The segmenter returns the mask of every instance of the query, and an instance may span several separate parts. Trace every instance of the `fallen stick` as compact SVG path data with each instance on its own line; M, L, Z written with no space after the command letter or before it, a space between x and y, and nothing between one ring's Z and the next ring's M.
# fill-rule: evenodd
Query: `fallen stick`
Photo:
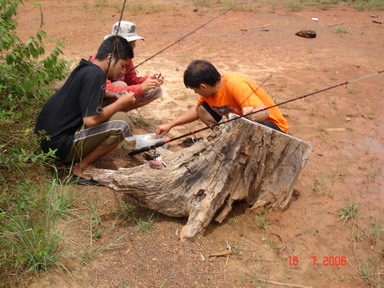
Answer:
M284 286L296 287L303 288L313 288L310 286L305 286L297 284L286 283L274 281L268 280L264 280L267 282L273 284Z
M229 255L233 254L233 251L231 250L227 250L229 251L220 252L208 255L210 256L208 257L220 257Z
M328 25L328 27L333 27L338 25L345 24L345 22L339 22L337 23Z
M350 128L326 128L323 130L333 132L345 132L352 131L352 129Z
M266 24L268 25L265 25L261 27L260 26L260 30L265 31L267 31L269 26L270 26L270 24Z

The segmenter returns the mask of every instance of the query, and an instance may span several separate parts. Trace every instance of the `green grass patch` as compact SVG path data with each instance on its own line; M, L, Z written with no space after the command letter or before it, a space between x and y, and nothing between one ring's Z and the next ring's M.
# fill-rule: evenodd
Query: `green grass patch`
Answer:
M69 214L69 210L74 199L71 190L55 179L52 182L30 183L26 186L18 186L14 196L1 201L0 226L0 278L5 280L3 284L11 285L33 274L37 274L41 271L48 273L51 268L55 267L63 271L68 272L66 260L76 258L64 245L65 240L61 225L62 219Z
M358 205L356 204L349 204L340 209L339 213L337 215L339 216L339 220L342 221L343 221L343 225L348 221L353 219L357 219L360 215L360 210Z
M140 231L145 232L146 232L153 229L154 219L153 220L154 213L154 211L152 214L147 216L147 220L137 219L136 220L137 226Z

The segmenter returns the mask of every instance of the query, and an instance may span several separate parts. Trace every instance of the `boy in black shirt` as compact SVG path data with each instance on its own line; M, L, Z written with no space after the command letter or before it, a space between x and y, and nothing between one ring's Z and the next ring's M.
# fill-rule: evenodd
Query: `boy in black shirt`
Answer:
M133 51L131 46L124 38L117 36L112 36L103 41L98 50L95 61L92 63L83 59L69 77L62 87L48 101L43 108L36 122L35 132L42 137L41 144L43 151L55 150L59 161L65 163L78 162L73 166L72 174L80 179L80 183L87 184L93 184L92 180L87 176L83 172L92 165L100 158L115 148L130 132L128 117L124 111L136 101L133 92L120 92L113 103L102 107L102 101L106 79L113 79L121 73L133 57Z

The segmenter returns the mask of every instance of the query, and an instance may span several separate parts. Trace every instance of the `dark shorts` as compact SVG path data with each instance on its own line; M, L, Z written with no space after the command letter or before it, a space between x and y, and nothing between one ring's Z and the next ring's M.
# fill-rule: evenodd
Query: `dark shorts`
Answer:
M207 112L213 117L216 122L220 122L222 118L222 116L221 116L214 111L209 105L208 103L204 102L200 105L203 107L204 107ZM258 123L278 131L284 133L275 123L268 121L260 121L256 123Z

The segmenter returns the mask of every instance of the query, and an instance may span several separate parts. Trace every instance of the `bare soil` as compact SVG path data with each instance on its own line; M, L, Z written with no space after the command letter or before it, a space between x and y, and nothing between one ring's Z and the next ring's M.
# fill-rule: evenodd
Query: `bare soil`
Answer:
M212 223L203 235L192 241L179 241L177 234L186 221L154 213L152 229L142 232L136 222L123 217L124 208L123 195L104 187L75 187L77 200L73 208L89 215L91 204L98 211L101 236L94 241L75 224L70 232L73 237L68 241L80 258L89 253L87 264L69 263L70 275L52 272L49 276L44 274L24 287L285 287L335 287L383 287L384 246L383 233L384 174L383 170L384 156L384 78L382 73L372 77L350 82L346 88L341 87L280 107L290 124L289 134L313 144L313 151L296 185L296 196L286 211L267 211L264 216L251 213L243 203L237 203L231 216L222 224ZM315 9L296 12L281 10L266 5L253 12L229 12L138 68L139 75L160 71L165 77L163 98L131 114L141 126L134 133L153 132L156 125L174 118L196 102L197 96L183 86L182 75L187 65L194 59L208 59L222 72L234 71L246 74L259 83L272 76L262 87L278 102L383 70L384 24L375 23L371 20L384 21L384 11L358 11L346 6L339 6L326 10ZM113 3L99 8L94 1L58 1L40 0L43 16L43 28L51 38L48 45L52 49L55 40L65 41L64 56L75 65L80 58L87 58L94 53L120 15ZM186 1L161 1L143 2L148 8L132 10L129 0L123 18L138 24L138 34L147 38L136 46L134 64L139 63L224 11L218 4L213 7L196 9ZM23 39L34 34L41 24L41 12L29 1L19 8L18 31ZM125 144L97 163L98 167L115 169L122 166L128 167L127 153L133 146ZM358 205L360 216L343 223L339 213L342 208L353 204ZM201 126L196 123L173 129L169 136L176 136ZM138 207L135 218L146 222L154 211ZM298 37L294 34L301 29L315 30L318 37L311 39ZM234 254L210 258L211 254L226 251L229 244ZM170 151L180 149L180 142L170 145ZM154 10L154 3L165 5L166 9ZM346 258L346 265L336 265L341 256ZM83 220L84 231L91 222Z

